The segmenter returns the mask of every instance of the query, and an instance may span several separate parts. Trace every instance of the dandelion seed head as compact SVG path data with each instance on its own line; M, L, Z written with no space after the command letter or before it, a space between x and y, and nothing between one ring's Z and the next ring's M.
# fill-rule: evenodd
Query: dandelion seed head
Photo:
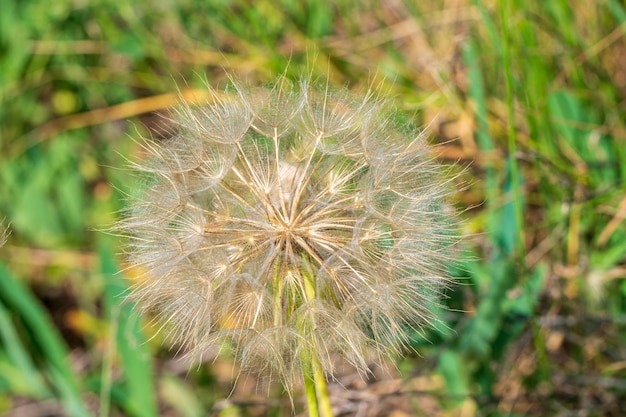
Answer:
M401 132L384 109L386 104L370 92L360 99L346 90L332 91L326 86L317 89L310 80L295 84L282 77L268 88L247 88L239 85L224 93L212 91L210 102L200 105L183 105L174 112L177 133L164 143L146 142L150 158L136 167L151 177L119 226L129 235L129 262L147 271L133 292L139 306L154 316L171 338L193 356L225 342L244 368L278 377L288 388L303 365L303 355L315 354L326 373L333 374L333 357L339 354L364 373L369 359L379 360L399 352L406 346L409 334L434 320L430 311L446 284L444 271L453 237L453 220L444 210L449 189L444 171L434 162L423 135L415 130Z

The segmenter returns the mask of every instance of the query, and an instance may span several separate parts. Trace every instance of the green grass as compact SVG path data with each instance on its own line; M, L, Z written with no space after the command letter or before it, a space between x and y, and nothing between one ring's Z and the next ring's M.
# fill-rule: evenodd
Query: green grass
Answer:
M416 354L397 363L404 375L404 406L410 415L540 416L553 415L619 416L626 407L626 280L626 64L626 7L619 0L544 1L492 0L393 2L389 5L353 0L181 1L54 2L10 0L0 14L0 219L6 217L12 231L8 244L0 249L0 412L14 417L33 409L69 416L203 416L290 415L290 402L281 402L278 390L258 391L242 380L227 403L233 380L226 359L189 368L179 364L148 323L142 324L122 297L137 271L125 270L118 240L99 231L111 225L124 205L124 193L133 192L134 182L125 160L142 156L133 138L165 135L167 121L155 115L175 103L176 92L225 85L227 72L261 83L284 71L291 77L312 73L357 90L378 82L398 106L400 114L427 129L443 163L465 168L459 178L456 204L463 215L465 240L460 263L449 268L460 284L450 291L437 328L415 338ZM380 395L375 400L382 405L396 397ZM302 397L295 398L298 411L302 409Z

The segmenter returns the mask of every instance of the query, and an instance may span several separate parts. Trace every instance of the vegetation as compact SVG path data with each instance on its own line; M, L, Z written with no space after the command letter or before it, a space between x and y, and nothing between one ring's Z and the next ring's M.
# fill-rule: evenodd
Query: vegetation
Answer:
M464 243L448 272L457 282L436 312L438 328L415 334L410 341L416 353L396 362L397 370L384 373L373 367L370 380L362 383L348 366L328 387L335 415L358 415L475 416L618 416L626 407L626 180L626 7L618 0L545 1L489 0L371 2L354 0L164 1L10 1L3 4L0 21L0 217L11 231L0 253L0 412L10 416L202 416L287 415L304 410L304 393L296 393L292 402L276 386L241 377L238 382L227 357L192 365L177 359L177 347L168 350L155 326L138 316L124 297L130 284L141 279L142 271L125 263L120 238L104 232L114 224L139 186L126 161L145 157L138 137L166 138L172 129L167 110L183 96L190 99L206 91L207 84L221 89L230 73L253 84L264 83L284 72L291 79L307 73L359 92L375 84L396 104L398 121L422 126L443 164L459 171L454 202L463 217Z

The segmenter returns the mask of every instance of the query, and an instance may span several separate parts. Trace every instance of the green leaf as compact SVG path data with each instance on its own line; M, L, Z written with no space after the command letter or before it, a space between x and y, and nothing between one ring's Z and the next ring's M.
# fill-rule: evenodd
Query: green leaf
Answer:
M161 379L161 384L160 391L162 394L164 401L174 408L180 417L200 417L208 415L197 397L196 393L191 390L189 386L179 379L173 376L167 376Z
M35 397L43 397L49 395L49 391L40 374L28 353L26 348L20 338L17 330L12 322L9 311L5 307L4 303L0 302L0 339L2 343L3 350L6 351L6 356L0 363L0 375L4 376L9 382L13 391L23 395L29 395Z
M469 385L469 381L465 364L461 357L458 353L451 350L444 350L439 357L438 368L444 378L445 382L454 405L458 405L464 401L471 393Z
M506 299L506 293L514 284L516 280L516 271L514 263L506 260L495 260L490 264L491 280L488 291L479 304L475 315L460 336L460 348L466 358L478 362L488 359L492 349L492 344L499 334L503 318L503 305Z
M121 277L112 253L106 245L101 245L99 252L101 272L105 280L104 295L104 302L106 318L111 324L111 328L116 329L115 342L123 368L123 372L125 377L123 407L130 415L138 417L153 417L158 415L156 408L154 377L150 350L140 329L139 318L132 311L132 305L125 302L123 297L127 289Z
M507 161L507 172L506 181L504 185L504 195L506 199L505 203L496 211L492 217L497 226L492 228L492 238L496 244L497 248L502 251L501 255L505 257L514 255L520 240L519 235L522 231L523 225L518 223L519 221L516 214L515 187L513 178L518 177L520 182L516 188L521 189L523 185L521 175L513 176L513 170L517 168L517 164L513 164ZM523 200L520 202L522 209L526 206Z
M59 394L62 402L68 414L73 417L80 417L89 415L82 401L78 378L73 372L68 360L69 354L64 342L56 331L54 326L45 310L26 288L23 284L14 279L4 265L0 265L0 300L14 312L24 324L31 335L33 342L44 358L46 367L54 387Z

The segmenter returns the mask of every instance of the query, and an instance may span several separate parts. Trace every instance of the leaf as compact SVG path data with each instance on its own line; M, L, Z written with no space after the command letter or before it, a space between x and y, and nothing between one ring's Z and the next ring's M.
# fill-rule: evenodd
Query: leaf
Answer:
M478 306L475 315L460 336L460 348L466 358L478 362L489 358L492 350L492 344L498 336L503 318L503 304L506 299L506 293L514 284L516 280L516 272L514 263L506 260L496 260L491 263L489 268L492 278L488 291Z
M115 336L115 342L123 368L123 372L125 376L123 406L129 414L139 417L152 417L158 415L156 408L154 377L151 356L143 335L139 327L139 318L132 313L132 304L124 302L123 294L128 290L119 274L115 261L111 252L105 245L101 245L99 253L101 272L105 280L104 297L105 315L112 328L117 330Z
M11 320L10 313L6 308L4 303L0 302L0 337L3 349L6 353L6 357L0 360L0 374L6 377L10 384L12 391L16 392L22 395L29 395L35 397L43 397L49 395L49 391L40 374L28 353L27 349L20 339L18 332Z
M523 225L518 223L516 212L516 206L513 179L515 177L512 170L517 168L518 165L507 162L507 173L504 191L504 196L506 196L506 201L496 212L492 217L496 226L492 228L492 238L495 243L497 248L502 251L499 256L507 257L514 255L520 241L519 235L522 231ZM522 177L518 172L518 176L520 183L516 188L523 189ZM520 204L523 209L526 206L523 200Z
M45 361L46 369L50 376L54 387L59 394L62 402L68 414L73 417L80 417L89 415L82 401L78 378L73 372L68 360L69 354L64 342L56 331L54 326L45 310L41 305L21 283L14 279L4 265L0 265L0 300L14 312L24 324L33 339L33 343L41 353Z
M207 412L203 408L195 393L191 390L189 386L179 379L172 376L166 376L161 381L160 391L163 397L164 401L174 408L181 417L199 417L206 416Z
M460 405L470 394L469 381L466 372L466 367L461 357L458 353L451 350L445 350L440 354L438 366L440 371L446 382L446 384L454 405Z

